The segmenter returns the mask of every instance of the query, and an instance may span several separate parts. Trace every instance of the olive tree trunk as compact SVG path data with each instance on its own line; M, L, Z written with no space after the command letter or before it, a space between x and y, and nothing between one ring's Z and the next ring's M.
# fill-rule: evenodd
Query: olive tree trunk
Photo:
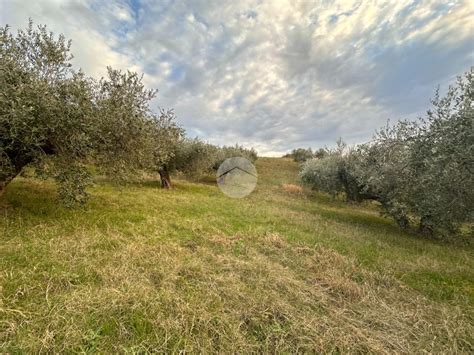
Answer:
M23 155L18 153L13 155L10 151L7 155L9 163L7 164L0 164L1 169L0 172L0 198L4 194L7 186L16 176L20 174L24 167L29 164L33 161L33 157L29 155Z
M0 177L0 197L5 193L7 185L21 172L21 169L17 171L15 168L15 171L6 174L2 173Z
M170 189L172 185L171 184L171 180L169 172L167 168L168 167L164 167L160 169L159 168L159 172L161 181L161 187L166 189Z
M418 230L421 234L431 237L435 235L434 234L433 224L431 220L431 216L427 215L429 216L422 216L420 219Z

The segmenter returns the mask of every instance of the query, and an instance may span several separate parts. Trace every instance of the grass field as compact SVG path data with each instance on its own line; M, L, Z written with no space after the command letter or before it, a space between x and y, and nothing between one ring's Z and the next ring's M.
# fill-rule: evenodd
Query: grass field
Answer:
M0 352L47 352L70 351L95 352L199 351L204 352L256 351L275 352L315 351L336 352L474 352L474 247L427 240L401 232L390 220L380 217L374 206L349 205L296 187L298 166L288 159L260 158L257 162L259 180L256 191L245 199L229 199L215 185L176 181L174 190L162 190L155 181L118 186L103 181L94 186L90 203L82 209L70 210L57 206L53 184L21 177L13 181L0 204Z

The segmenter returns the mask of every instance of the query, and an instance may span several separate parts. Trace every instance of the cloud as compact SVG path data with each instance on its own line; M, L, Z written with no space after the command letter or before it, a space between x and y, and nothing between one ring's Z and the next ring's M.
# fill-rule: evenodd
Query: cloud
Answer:
M93 76L102 76L107 65L144 72L146 85L160 90L154 106L174 107L180 121L191 136L197 135L216 144L243 144L257 148L260 154L278 154L300 146L320 147L331 144L341 136L351 143L366 141L388 118L415 117L428 109L429 99L437 85L445 85L473 65L473 5L468 1L437 2L409 1L376 2L324 1L319 2L271 1L171 1L157 2L149 0L113 1L77 1L63 2L47 0L26 5L21 1L1 1L1 22L24 28L29 16L37 23L46 23L53 32L62 33L73 40L74 63Z

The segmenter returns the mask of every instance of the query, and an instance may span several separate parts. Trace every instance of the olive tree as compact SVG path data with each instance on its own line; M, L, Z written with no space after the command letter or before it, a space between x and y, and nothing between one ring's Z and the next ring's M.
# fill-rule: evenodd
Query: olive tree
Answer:
M86 121L93 116L94 108L92 103L93 93L93 83L87 80L82 73L74 73L69 62L72 57L69 52L70 44L61 35L57 40L41 26L36 32L30 23L27 31L19 31L16 37L11 34L8 27L1 28L0 51L0 83L2 92L0 106L0 156L2 169L0 174L0 194L4 191L7 184L27 165L34 162L39 167L41 158L54 155L56 159L49 159L49 167L43 166L43 173L47 170L56 176L59 181L65 182L67 173L61 168L70 165L69 172L77 176L84 175L78 171L82 168L78 157L87 156L91 145L84 137L91 131ZM83 198L83 187L79 182L76 186L76 197ZM75 133L76 126L83 126L81 135Z
M321 157L311 159L306 161L303 165L300 173L300 177L303 182L314 189L327 193L333 196L344 195L348 201L360 201L364 199L373 198L373 196L369 196L369 192L364 190L356 175L357 151L348 147L342 140L338 140L336 149L325 150Z
M255 150L251 149L247 149L238 145L234 146L225 146L221 147L205 142L198 138L187 138L180 132L179 139L174 141L173 150L170 154L168 159L165 163L161 165L162 173L160 173L162 178L162 186L166 188L171 187L170 177L170 173L175 172L179 172L188 178L197 179L203 175L215 173L225 159L238 156L246 158L252 162L257 159L257 154ZM163 184L164 175L167 182Z
M432 107L418 124L418 128L414 137L409 162L411 170L416 178L416 184L412 184L408 196L412 213L419 217L419 227L421 232L431 234L436 231L454 232L462 223L474 221L474 70L472 69L463 77L459 77L455 85L450 86L445 96L441 97L438 90L432 102Z
M302 148L296 148L298 149L293 149L290 155L293 159L293 160L297 162L302 163L314 157L314 154L311 148L306 148L308 149Z
M212 171L217 171L219 167L226 159L234 157L241 157L245 158L251 162L255 162L257 158L257 152L253 148L249 149L243 147L243 146L236 145L234 146L226 146L218 147L214 158L215 160L212 167Z
M344 159L342 156L335 154L331 154L323 159L311 159L306 161L303 165L300 174L302 182L316 190L327 193L334 197L345 192L341 179L339 178L342 168L342 164Z
M474 74L472 69L463 77L459 77L455 85L450 86L445 96L441 96L438 90L426 116L416 121L401 121L378 131L370 143L362 144L346 153L342 150L330 152L320 160L310 160L303 167L301 174L302 180L314 188L333 194L343 193L351 200L373 199L379 202L384 213L394 218L401 227L407 228L416 224L421 233L438 236L455 233L463 223L472 227L474 219L474 102Z
M167 168L169 172L177 171L189 178L196 178L200 176L211 172L217 158L218 147L205 142L198 138L191 138L183 137L175 146L172 158L167 162Z
M474 86L472 70L463 77L459 77L455 85L449 87L445 96L441 97L438 89L432 102L432 107L425 116L416 121L402 121L391 127L386 127L376 134L373 142L361 147L361 157L358 172L359 181L369 190L378 195L385 213L390 215L403 227L407 227L411 224L418 224L419 231L427 235L455 233L459 226L474 220L474 135L473 94Z
M176 168L176 160L179 160L181 164L185 164L185 157L176 156L181 152L180 147L184 142L184 130L176 123L174 111L172 110L161 110L159 116L153 118L153 142L154 151L152 165L151 169L159 172L161 182L161 186L168 189L172 187L171 182L170 171Z
M153 144L157 129L148 104L157 92L143 88L141 76L131 72L124 73L108 67L108 76L97 81L87 77L80 71L74 71L71 65L70 43L61 35L57 38L43 26L33 27L31 20L28 28L13 35L7 26L0 29L0 193L4 192L6 185L28 165L32 166L38 175L44 177L53 177L59 184L59 196L68 204L83 202L88 198L85 189L90 179L87 167L94 163L104 172L114 177L123 177L138 169L145 167L159 153Z
M313 157L321 159L328 155L328 150L324 148L320 148L314 152Z
M357 178L363 196L371 196L373 200L380 202L384 214L391 216L403 228L408 228L410 219L408 200L409 188L417 182L409 163L409 157L413 148L413 135L416 131L416 124L408 121L402 121L393 127L389 125L377 132L372 142L358 146L355 151L354 158L354 174Z

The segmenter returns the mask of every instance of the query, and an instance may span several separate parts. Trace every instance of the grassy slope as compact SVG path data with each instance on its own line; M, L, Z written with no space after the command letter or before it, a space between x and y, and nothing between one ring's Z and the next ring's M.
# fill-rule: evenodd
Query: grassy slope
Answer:
M159 350L255 350L278 351L290 350L417 351L473 351L474 258L472 249L417 239L400 231L370 207L351 206L314 194L284 191L282 183L297 183L297 166L289 160L264 158L258 160L259 182L256 192L242 200L228 199L214 186L180 181L172 191L160 190L157 183L134 184L122 189L103 182L92 189L92 201L85 209L67 210L56 206L53 185L19 178L12 183L0 205L0 351L136 351Z

